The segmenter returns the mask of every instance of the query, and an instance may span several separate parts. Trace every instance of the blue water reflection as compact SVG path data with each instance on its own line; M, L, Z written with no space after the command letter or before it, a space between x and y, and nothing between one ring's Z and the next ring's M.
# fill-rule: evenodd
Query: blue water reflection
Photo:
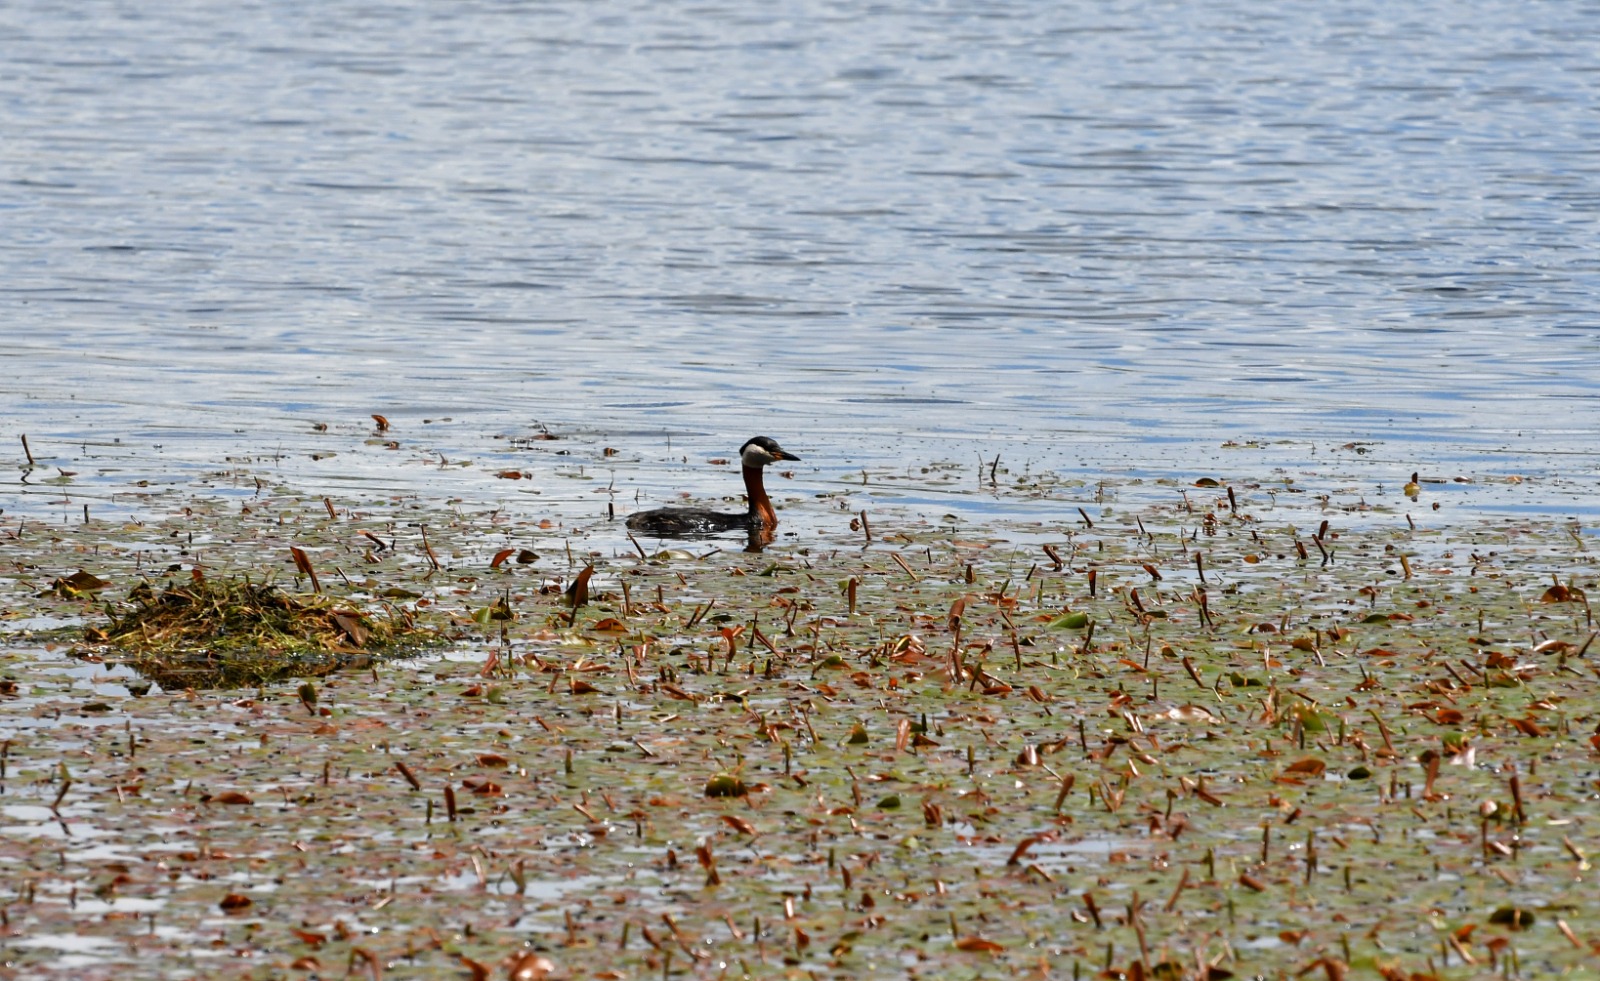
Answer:
M76 442L158 433L167 467L206 467L228 452L301 451L314 421L362 426L371 411L405 422L449 415L428 436L473 454L536 422L597 435L706 434L696 452L728 452L753 430L796 435L877 465L895 465L919 433L930 456L996 447L1065 468L1077 451L1116 446L1114 462L1143 468L1199 459L1225 439L1405 443L1398 465L1499 451L1525 469L1595 475L1600 375L1600 267L1595 263L1600 7L1496 0L1353 3L870 4L845 0L743 5L349 2L143 5L108 0L66 5L24 1L0 9L6 137L0 141L0 319L8 419L61 456ZM347 453L345 467L387 466Z

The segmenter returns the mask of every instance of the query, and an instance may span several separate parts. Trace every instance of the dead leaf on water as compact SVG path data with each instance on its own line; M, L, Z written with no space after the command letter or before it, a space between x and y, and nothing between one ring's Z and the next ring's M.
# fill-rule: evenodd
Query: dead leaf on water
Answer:
M71 575L53 580L49 590L69 599L91 594L108 588L112 583L81 569Z
M1174 707L1163 713L1162 717L1181 722L1197 722L1209 724L1215 724L1221 721L1213 713L1201 706L1190 704Z
M589 599L588 584L594 573L594 567L590 565L585 567L567 588L566 594L572 604L574 610L587 604Z
M749 821L741 817L733 815L721 815L720 819L725 823L735 830L748 835L753 835L757 833L755 826Z
M1320 759L1308 757L1291 764L1285 769L1285 773L1302 774L1313 776L1320 776L1326 769L1326 763Z
M541 981L549 976L555 969L555 965L547 958L539 954L529 952L515 957L508 965L508 981Z
M231 914L239 914L253 905L253 901L247 896L235 893L229 893L223 897L218 906L225 912Z

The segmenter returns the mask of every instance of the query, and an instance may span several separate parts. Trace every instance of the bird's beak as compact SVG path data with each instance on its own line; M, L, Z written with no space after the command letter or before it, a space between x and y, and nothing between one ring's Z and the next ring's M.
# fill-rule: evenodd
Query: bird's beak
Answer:
M780 448L776 455L778 459L799 462L801 458Z

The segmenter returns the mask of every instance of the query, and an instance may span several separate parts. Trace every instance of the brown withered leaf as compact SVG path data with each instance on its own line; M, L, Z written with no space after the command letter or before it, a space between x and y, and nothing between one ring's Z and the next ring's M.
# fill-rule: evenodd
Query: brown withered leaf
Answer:
M319 580L314 568L306 552L297 546L291 546L290 550L293 561L298 571L306 576L311 580L314 592L321 592Z
M1204 707L1192 704L1174 707L1163 713L1162 717L1181 722L1197 722L1209 724L1220 723L1220 719Z
M537 953L529 952L517 957L508 964L507 981L542 981L555 971L555 965L547 958Z
M1035 845L1044 842L1054 840L1055 836L1054 832L1046 832L1025 838L1016 846L1007 861L1008 866L1018 865L1029 850Z
M370 632L360 619L358 614L350 613L333 613L333 619L349 640L352 645L358 648L364 647L369 636Z
M567 589L566 594L573 606L574 610L588 604L588 584L595 571L593 566L589 565L582 570Z
M247 896L235 893L227 893L218 904L225 913L234 914L244 911L253 905L253 901Z
M975 936L969 936L957 940L955 944L956 948L963 951L974 952L996 953L1003 952L1005 948L996 942Z
M1516 657L1500 652L1491 650L1486 652L1485 667L1491 668L1510 669L1516 667Z
M495 475L498 479L515 480L523 479L525 475L521 472L516 470L504 470L496 473Z
M716 865L715 858L709 843L702 843L696 847L696 856L700 866L708 872L705 882L707 888L722 884Z
M1508 723L1524 735L1531 737L1537 737L1542 736L1546 733L1538 723L1531 719L1514 719L1507 719Z
M74 574L54 580L49 590L67 598L91 594L108 588L111 583L81 569Z
M1284 772L1288 773L1303 774L1314 776L1322 774L1326 769L1326 763L1318 758L1307 757L1289 765Z
M384 415L374 413L370 416L374 421L378 432L386 432L390 427L390 423Z
M206 799L206 803L211 803L231 805L253 805L253 799L245 794L234 791L226 791Z
M498 569L503 563L516 554L516 549L508 549L501 550L495 554L491 561L490 565L492 569Z
M720 819L732 828L744 834L755 835L757 831L754 825L749 821L741 817L733 815L720 815Z

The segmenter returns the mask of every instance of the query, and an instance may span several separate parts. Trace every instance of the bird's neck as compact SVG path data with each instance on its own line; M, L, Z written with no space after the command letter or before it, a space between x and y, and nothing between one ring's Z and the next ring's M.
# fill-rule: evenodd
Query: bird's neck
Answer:
M778 522L775 511L764 488L762 468L745 466L742 471L749 504L749 513L768 529L774 528Z

